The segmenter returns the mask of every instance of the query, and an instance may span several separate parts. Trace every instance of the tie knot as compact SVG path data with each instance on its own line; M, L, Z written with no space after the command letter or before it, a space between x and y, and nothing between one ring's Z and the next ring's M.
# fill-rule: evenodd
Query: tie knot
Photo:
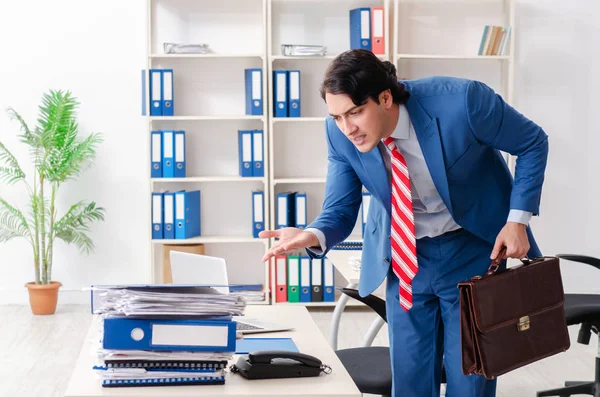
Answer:
M386 138L383 140L385 144L389 149L391 151L392 151L396 148L395 144L395 140L391 136L387 138Z

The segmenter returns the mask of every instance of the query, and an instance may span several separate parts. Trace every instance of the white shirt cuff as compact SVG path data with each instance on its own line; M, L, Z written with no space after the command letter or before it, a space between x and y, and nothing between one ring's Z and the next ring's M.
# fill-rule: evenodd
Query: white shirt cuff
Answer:
M307 228L304 230L313 233L317 238L321 247L321 250L317 249L319 248L312 247L306 248L308 249L312 252L317 255L322 255L326 250L326 239L324 234L319 229L313 228Z
M507 221L513 222L517 222L523 224L528 225L529 222L532 216L532 212L523 211L521 210L511 209L509 213L509 215Z

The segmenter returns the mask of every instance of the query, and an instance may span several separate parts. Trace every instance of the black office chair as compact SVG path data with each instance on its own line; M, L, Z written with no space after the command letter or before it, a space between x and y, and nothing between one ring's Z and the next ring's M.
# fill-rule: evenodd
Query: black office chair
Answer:
M577 342L588 345L589 343L592 331L600 336L600 295L590 294L565 294L565 312L567 325L572 325L581 324ZM600 396L600 350L595 360L595 377L594 381L567 381L564 388L541 391L537 393L538 397L552 396L567 397L572 395L583 394L595 396ZM600 270L600 259L581 255L563 254L558 255L558 258L578 262L590 265ZM598 342L600 345L600 338Z
M370 346L366 347L361 347L337 350L336 353L342 363L354 381L361 393L377 394L387 396L391 396L392 386L392 379L390 355L389 347ZM372 309L387 323L387 319L385 301L373 295L361 297L356 289L342 288L341 291L345 294L363 303ZM444 369L442 367L442 383L446 383L446 378Z

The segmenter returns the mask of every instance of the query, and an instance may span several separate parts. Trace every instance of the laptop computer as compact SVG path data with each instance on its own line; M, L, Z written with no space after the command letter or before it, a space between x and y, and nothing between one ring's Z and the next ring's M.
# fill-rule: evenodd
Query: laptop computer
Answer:
M191 284L198 285L209 285L221 293L229 294L227 267L225 259L217 257L174 251L170 251L170 259L173 283L187 285ZM243 316L233 316L233 319L236 323L236 330L243 334L247 334L273 332L292 330L294 328L281 324L266 322L258 319L250 318Z

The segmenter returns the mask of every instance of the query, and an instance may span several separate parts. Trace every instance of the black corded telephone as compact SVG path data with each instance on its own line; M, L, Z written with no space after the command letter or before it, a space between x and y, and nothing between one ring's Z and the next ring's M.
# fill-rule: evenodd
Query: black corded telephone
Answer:
M247 355L241 356L236 364L232 365L229 369L234 373L239 373L244 377L248 379L290 378L295 377L306 377L317 376L322 372L328 374L332 371L330 367L322 364L320 360L312 356L302 353L286 351L256 351Z

